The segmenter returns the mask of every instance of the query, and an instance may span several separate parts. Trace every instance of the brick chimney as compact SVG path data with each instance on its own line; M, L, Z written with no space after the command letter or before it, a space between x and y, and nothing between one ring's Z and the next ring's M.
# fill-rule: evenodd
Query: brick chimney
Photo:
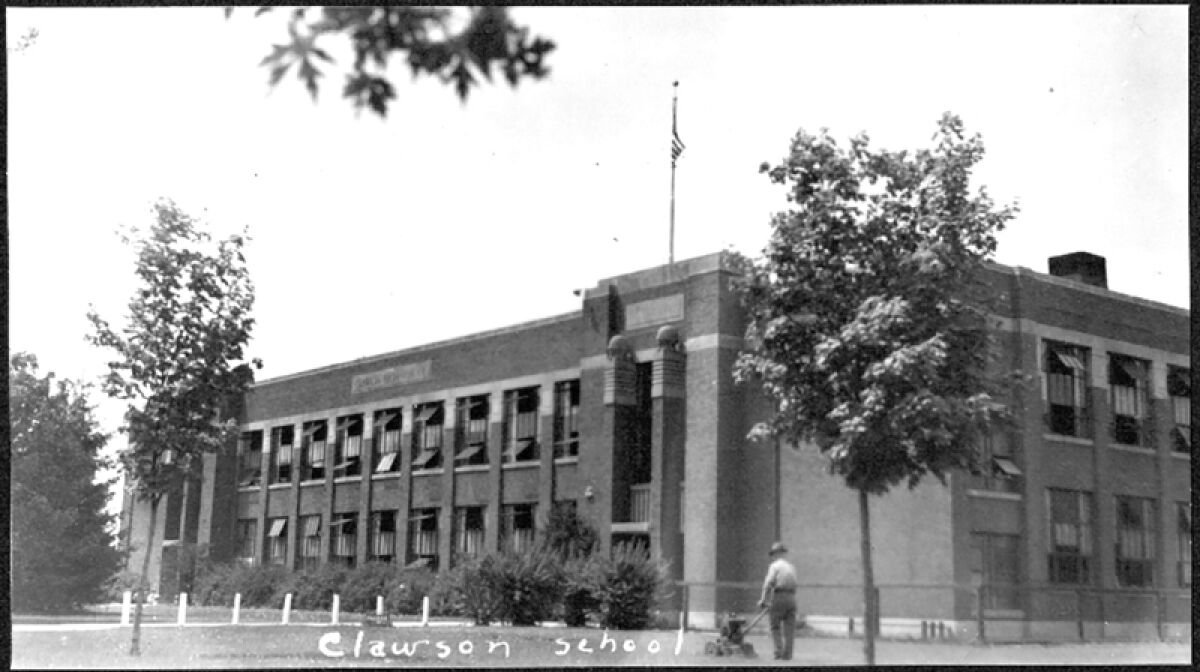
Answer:
M1049 274L1055 276L1073 280L1094 286L1107 289L1106 261L1104 257L1081 251L1068 254L1056 256L1049 258Z

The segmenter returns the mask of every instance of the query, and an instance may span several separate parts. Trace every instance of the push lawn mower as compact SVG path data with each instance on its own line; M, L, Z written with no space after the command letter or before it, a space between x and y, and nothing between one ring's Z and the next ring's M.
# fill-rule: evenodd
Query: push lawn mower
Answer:
M758 623L768 610L763 608L748 625L745 619L732 612L727 614L718 639L706 643L704 651L705 655L724 656L730 656L738 654L751 658L756 657L752 644L744 641L745 634Z

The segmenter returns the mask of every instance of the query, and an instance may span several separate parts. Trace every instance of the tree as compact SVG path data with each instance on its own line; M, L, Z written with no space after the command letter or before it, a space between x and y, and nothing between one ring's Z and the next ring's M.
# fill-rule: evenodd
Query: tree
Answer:
M259 360L244 361L243 352L254 322L250 315L254 294L242 251L246 238L237 234L215 243L196 221L167 200L154 204L155 222L144 236L135 229L122 240L137 252L136 273L141 283L128 305L127 325L116 331L91 308L88 317L95 329L88 341L116 352L102 386L110 397L130 402L122 429L128 436L129 448L120 455L120 464L138 499L151 504L146 541L153 539L157 509L162 497L201 473L203 454L216 452L231 440L236 430L235 405L254 378L252 365L261 367ZM148 546L143 557L130 654L139 655L140 625L150 553Z
M972 195L968 184L972 168L985 151L979 135L966 138L961 120L948 113L940 120L933 149L894 152L872 149L865 133L854 138L844 150L823 130L815 136L800 130L792 141L789 155L777 166L761 166L774 183L787 185L790 209L772 216L772 234L761 260L742 260L741 296L748 315L747 344L734 369L737 381L757 380L776 407L772 418L751 430L754 438L778 437L799 445L812 442L828 457L829 469L859 494L866 631L864 650L868 664L873 664L876 609L870 547L869 495L881 495L904 481L912 489L928 474L943 482L949 471L971 466L975 439L1006 418L1002 377L990 375L986 288L980 282L981 263L996 250L995 235L1016 212L1015 205L997 209L983 189Z
M491 83L495 67L514 88L522 78L543 79L549 71L542 61L555 47L553 42L540 36L530 39L528 28L513 23L505 6L458 8L405 6L351 7L337 6L319 8L319 18L310 21L310 8L294 9L288 25L289 43L275 45L260 65L270 67L270 83L273 87L296 65L296 74L315 100L321 75L316 62L333 63L329 53L315 44L325 35L346 35L354 52L353 68L347 75L342 93L358 109L367 108L385 118L389 102L396 97L395 89L385 76L389 58L394 53L403 55L414 79L424 74L453 85L459 98L465 102L471 88L478 85L480 76ZM269 12L272 7L259 7L255 16ZM226 7L227 18L233 10Z
M11 593L13 610L60 611L95 602L102 594L105 581L119 569L123 559L107 529L113 517L105 513L112 479L96 481L99 472L113 465L100 454L109 437L100 432L87 397L88 387L70 381L56 380L52 373L40 377L35 355L17 352L10 360L9 390L12 472Z

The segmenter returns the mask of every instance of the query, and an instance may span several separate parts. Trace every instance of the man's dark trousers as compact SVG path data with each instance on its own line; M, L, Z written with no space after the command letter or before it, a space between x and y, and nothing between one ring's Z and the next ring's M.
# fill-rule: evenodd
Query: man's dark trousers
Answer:
M790 660L792 656L796 621L796 603L794 590L774 590L769 614L770 626L776 659Z

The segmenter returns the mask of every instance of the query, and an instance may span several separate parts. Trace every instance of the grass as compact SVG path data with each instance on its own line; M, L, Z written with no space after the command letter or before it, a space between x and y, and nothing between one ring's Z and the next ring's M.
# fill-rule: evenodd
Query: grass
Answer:
M612 645L601 648L603 632L594 629L481 627L435 624L428 627L372 628L320 625L273 625L177 627L151 623L142 634L143 656L129 657L130 628L33 632L15 629L13 639L13 668L175 668L400 666L405 665L489 667L654 666L754 666L771 664L770 645L766 637L749 637L760 658L710 657L703 654L704 644L716 635L692 632L685 633L680 654L675 655L676 631L608 632ZM963 644L881 641L876 644L879 664L901 665L1022 664L1028 665L1147 664L1187 664L1191 659L1191 644L1095 644L982 646ZM862 663L862 644L860 640L803 638L796 641L794 665L847 666ZM337 658L326 657L318 646L324 636L329 650L346 654ZM359 632L363 633L358 658L353 655Z

